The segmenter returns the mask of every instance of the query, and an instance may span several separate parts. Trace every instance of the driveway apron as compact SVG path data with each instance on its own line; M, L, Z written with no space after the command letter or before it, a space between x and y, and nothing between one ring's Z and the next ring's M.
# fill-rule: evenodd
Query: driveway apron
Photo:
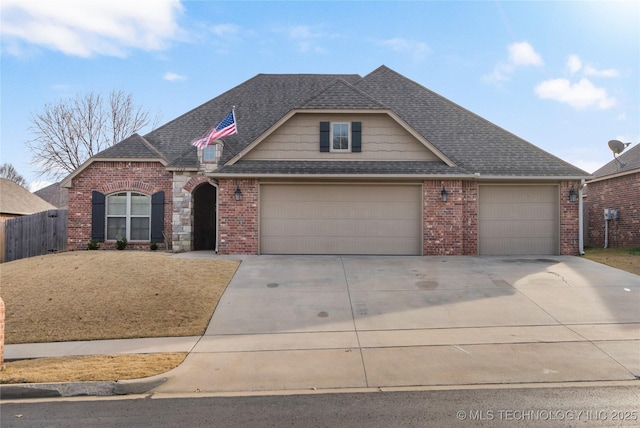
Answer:
M588 381L635 380L640 374L640 277L576 257L387 257L365 256L247 256L220 300L207 330L182 365L167 374L169 380L154 392L222 392L497 384Z

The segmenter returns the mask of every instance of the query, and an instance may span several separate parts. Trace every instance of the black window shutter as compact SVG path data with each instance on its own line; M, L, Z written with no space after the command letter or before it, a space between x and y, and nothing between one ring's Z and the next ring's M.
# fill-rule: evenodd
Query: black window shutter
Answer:
M352 122L351 126L352 128L352 137L351 135L352 141L352 152L360 152L362 151L361 130L361 122Z
M163 235L164 223L164 191L160 191L153 194L151 198L152 205L151 210L151 242L160 242L164 239Z
M92 218L91 239L97 242L104 242L105 238L105 195L96 191L92 191Z
M330 122L320 122L320 152L330 152Z

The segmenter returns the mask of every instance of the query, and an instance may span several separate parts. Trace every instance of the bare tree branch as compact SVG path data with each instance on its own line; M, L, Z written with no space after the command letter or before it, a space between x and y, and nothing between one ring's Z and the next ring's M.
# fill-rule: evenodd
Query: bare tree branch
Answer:
M16 169L15 169L11 163L5 163L0 166L0 177L8 179L16 183L21 186L26 188L27 184L26 179L18 173Z
M134 103L132 95L113 90L110 94L106 103L101 95L91 92L68 99L61 100L53 104L46 104L42 112L32 115L30 130L34 138L26 143L32 154L32 163L39 166L39 175L58 180L75 170L91 157L105 149L121 141L149 124L149 113Z

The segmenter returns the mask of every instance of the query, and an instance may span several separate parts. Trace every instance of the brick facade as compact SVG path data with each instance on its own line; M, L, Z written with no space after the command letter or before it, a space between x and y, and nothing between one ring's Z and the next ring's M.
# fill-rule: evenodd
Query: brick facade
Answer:
M165 191L164 222L164 233L167 238L171 237L172 225L172 173L167 171L160 162L131 162L97 161L90 164L72 179L72 186L68 191L69 205L67 246L69 251L86 249L91 236L92 198L92 191L96 191L106 194L122 191L135 191L149 195L161 191ZM126 248L139 249L149 249L149 242L137 244L132 243ZM115 248L115 242L107 241L100 244L102 249L110 249ZM171 240L159 244L160 249L171 249Z
M423 186L423 250L425 255L463 255L462 221L463 209L463 196L461 188L461 181L424 181ZM444 186L448 194L448 201L443 203L441 193Z
M640 246L640 170L639 172L588 183L587 190L586 206L588 211L588 245L595 247L603 247L605 242L605 229L604 208L619 209L619 220L609 220L608 228L609 230L608 247L633 247Z
M463 212L463 255L478 255L478 183L474 181L462 181L462 189L464 201Z
M560 255L579 255L579 221L578 219L579 205L578 201L571 203L569 194L572 188L577 193L580 183L575 181L564 181L560 183Z
M73 178L69 195L68 250L86 249L91 235L91 195L94 190L106 194L122 191L136 191L150 195L161 190L165 192L164 229L167 242L161 243L161 248L177 252L193 250L193 191L205 182L217 187L218 217L218 250L220 254L259 254L259 179L221 179L216 182L205 175L192 172L169 172L158 162L94 162ZM478 182L471 180L424 180L423 185L423 255L476 255L478 251ZM578 204L569 202L569 192L572 187L577 190L579 183L571 181L560 182L560 255L578 255ZM632 211L622 211L619 226L621 242L631 242L626 237L638 236L640 206L628 205ZM130 243L133 249L149 249L149 243ZM115 248L115 242L101 243L101 248L108 249ZM235 201L235 191L239 187L242 193L241 201ZM447 201L442 203L441 194L443 186L447 192ZM635 174L636 190L640 174ZM592 215L593 220L600 216Z
M219 183L218 204L219 215L218 232L218 248L220 254L257 254L259 250L258 243L258 180L252 179L221 179ZM235 192L238 187L242 191L242 198L239 202L235 200Z

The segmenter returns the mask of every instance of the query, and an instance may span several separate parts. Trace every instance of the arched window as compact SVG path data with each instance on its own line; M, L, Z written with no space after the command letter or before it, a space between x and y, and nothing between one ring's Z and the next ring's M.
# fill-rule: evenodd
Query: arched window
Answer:
M151 197L138 192L120 192L107 196L106 205L107 240L118 240L125 238L129 241L150 241L151 207Z

